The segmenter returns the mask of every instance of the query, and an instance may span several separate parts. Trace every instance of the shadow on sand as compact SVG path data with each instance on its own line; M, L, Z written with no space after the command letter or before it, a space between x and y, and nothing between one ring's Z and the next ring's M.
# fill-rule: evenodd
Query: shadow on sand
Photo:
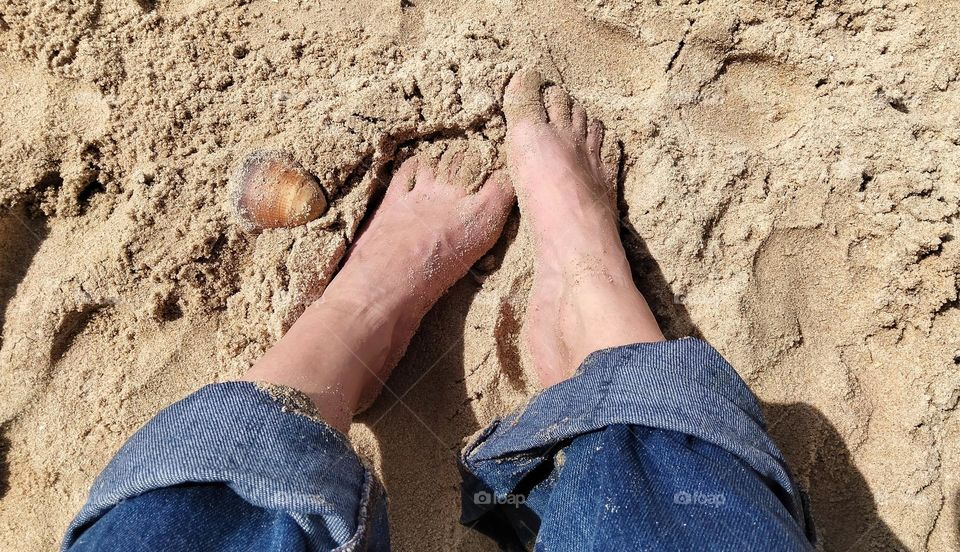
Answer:
M762 403L770 434L783 452L795 478L808 494L819 537L827 551L881 550L907 550L905 546L879 516L875 500L864 477L854 464L849 451L840 434L826 416L815 407L804 403L773 404Z
M362 418L376 437L381 459L382 479L389 496L389 511L392 543L397 549L438 550L452 542L457 542L455 549L496 550L493 540L459 525L459 497L460 477L457 459L464 440L479 429L480 425L470 405L471 399L465 386L466 373L477 367L465 365L464 342L466 313L478 287L468 276L454 286L426 316L407 353L390 378L389 389Z
M26 275L35 256L49 231L45 217L30 217L24 207L18 207L0 215L0 270L0 346L3 346L3 331L6 321L6 313L8 305L15 295L19 285ZM10 441L6 434L7 428L3 423L8 420L0 420L0 499L9 491L9 475L8 456L10 448Z
M843 552L855 550L906 550L904 546L879 516L875 500L864 477L856 467L842 438L829 419L813 406L803 403L781 404L761 403L771 436L783 452L795 478L808 493L819 538L824 550ZM702 337L684 305L676 297L642 239L624 216L622 238L633 270L635 282L643 292L668 338L677 338L687 336Z
M4 326L7 305L14 296L18 285L26 275L35 255L48 233L47 220L43 217L29 217L24 208L19 207L0 216L0 285L0 328Z
M10 442L6 435L6 427L0 424L0 498L4 497L9 489L9 469L7 457L10 449Z

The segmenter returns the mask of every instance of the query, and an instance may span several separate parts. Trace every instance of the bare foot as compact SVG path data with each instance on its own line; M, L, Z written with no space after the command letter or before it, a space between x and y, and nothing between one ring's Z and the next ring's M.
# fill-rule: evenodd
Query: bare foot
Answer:
M352 247L344 265L317 301L311 305L283 338L248 373L244 379L291 386L307 393L327 422L346 432L353 414L369 405L379 394L386 379L403 354L427 310L497 241L513 202L513 193L504 174L495 172L476 193L469 193L463 152L443 156L437 168L417 156L406 161L396 173L382 203Z
M508 125L508 163L520 204L521 218L532 233L536 257L534 285L524 326L525 338L542 385L548 386L568 378L590 352L609 347L664 339L649 306L635 286L620 239L616 200L615 168L604 164L600 155L604 134L601 122L589 120L583 108L575 103L563 89L554 85L543 91L541 76L534 70L522 70L513 77L505 92L504 107Z

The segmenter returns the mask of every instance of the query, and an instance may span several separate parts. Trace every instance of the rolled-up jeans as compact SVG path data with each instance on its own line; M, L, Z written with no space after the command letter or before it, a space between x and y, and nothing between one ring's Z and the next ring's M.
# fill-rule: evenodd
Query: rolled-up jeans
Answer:
M704 340L689 338L600 350L588 356L574 376L539 393L521 411L494 422L461 452L460 468L463 475L461 523L488 534L507 550L812 550L815 532L804 493L793 480L783 457L767 433L758 402L734 369ZM385 491L368 465L356 455L345 436L317 419L297 413L257 385L243 381L209 385L165 409L131 437L94 482L87 502L67 530L62 550L220 551L261 550L389 550L390 543Z

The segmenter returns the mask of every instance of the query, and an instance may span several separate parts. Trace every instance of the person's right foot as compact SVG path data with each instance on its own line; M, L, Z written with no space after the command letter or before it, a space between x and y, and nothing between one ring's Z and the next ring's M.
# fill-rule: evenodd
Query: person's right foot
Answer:
M542 92L542 79L536 71L527 69L516 73L507 87L503 101L508 127L508 164L519 201L522 219L531 231L536 255L534 284L527 311L524 333L541 386L549 386L568 378L590 352L610 347L665 339L641 293L636 289L620 238L616 201L615 168L604 165L600 154L604 131L601 122L588 119L584 109L575 103L563 89L554 85Z

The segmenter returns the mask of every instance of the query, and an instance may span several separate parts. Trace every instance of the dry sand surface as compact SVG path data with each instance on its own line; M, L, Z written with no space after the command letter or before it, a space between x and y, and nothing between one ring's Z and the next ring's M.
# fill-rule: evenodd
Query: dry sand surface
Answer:
M304 297L323 288L398 160L420 149L466 139L485 149L490 166L503 162L502 90L513 71L529 63L565 87L622 142L622 233L638 280L671 336L702 335L727 356L763 401L771 430L810 495L825 550L956 550L960 504L960 302L960 218L960 3L954 1L720 0L374 0L370 1L214 0L0 0L0 398L0 550L38 551L54 549L94 478L125 439L159 409L208 382L234 379L278 337ZM491 542L458 526L456 451L473 432L523 401L532 387L518 338L530 276L530 252L513 218L483 273L458 283L428 317L390 384L403 401L383 397L351 432L357 447L375 462L389 492L394 544L400 550L491 549ZM321 181L331 202L328 214L303 227L245 234L230 212L228 177L247 152L261 146L288 152Z

